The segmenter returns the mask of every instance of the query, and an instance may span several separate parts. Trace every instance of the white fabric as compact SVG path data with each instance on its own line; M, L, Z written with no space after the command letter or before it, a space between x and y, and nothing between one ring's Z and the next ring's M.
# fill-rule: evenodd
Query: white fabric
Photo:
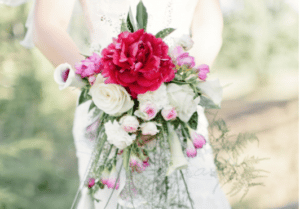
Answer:
M26 34L24 38L20 43L22 45L27 48L32 48L34 47L33 36L33 28L34 24L33 22L34 18L34 14L35 0L33 0L33 5L29 13L25 26L26 26L27 30ZM25 3L29 1L30 0L0 0L0 4L4 4L8 6L18 6Z
M0 0L0 3L5 4L9 6L18 6L22 4L27 2L29 0Z

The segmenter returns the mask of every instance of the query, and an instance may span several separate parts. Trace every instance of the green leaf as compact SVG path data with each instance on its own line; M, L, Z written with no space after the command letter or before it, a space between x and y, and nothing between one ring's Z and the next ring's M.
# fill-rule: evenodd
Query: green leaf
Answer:
M92 101L88 111L89 112L94 108L96 107L95 103Z
M147 25L148 15L145 7L143 3L142 2L141 0L137 6L137 12L136 16L137 24L139 29L145 29L146 31Z
M176 29L173 28L167 28L159 32L154 36L157 38L161 38L162 39L169 35L170 34Z
M131 146L129 147L128 147L124 149L123 158L123 165L126 171L129 171L129 163L131 151L131 147L133 147Z
M122 19L121 28L121 32L129 31L126 23L124 19Z
M220 109L220 107L214 103L211 99L205 96L201 95L200 97L200 101L199 105L201 105L203 107L210 109Z
M79 105L91 99L91 97L88 93L89 91L90 90L86 88L84 89L83 89L79 97L79 100L78 105Z
M193 114L188 122L188 124L192 129L196 130L197 129L198 121L198 114L196 110L194 114Z
M133 17L131 8L130 8L128 13L127 20L127 27L131 33L132 32L133 32L137 30L137 28L134 22L134 18Z

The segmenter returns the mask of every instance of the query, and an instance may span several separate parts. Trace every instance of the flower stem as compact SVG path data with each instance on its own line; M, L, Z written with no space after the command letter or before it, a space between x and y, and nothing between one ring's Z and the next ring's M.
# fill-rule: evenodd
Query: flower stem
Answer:
M188 195L188 197L190 201L192 209L194 209L193 204L193 200L191 199L190 194L188 190L188 189L184 176L182 170L180 170L180 173L182 178L185 185L186 190Z

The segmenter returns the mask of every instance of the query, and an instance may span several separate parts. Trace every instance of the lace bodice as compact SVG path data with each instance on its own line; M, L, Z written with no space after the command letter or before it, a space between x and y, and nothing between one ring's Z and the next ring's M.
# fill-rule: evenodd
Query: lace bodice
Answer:
M130 7L135 18L136 14L136 6L139 2L139 0L80 0L86 17L87 23L91 32L91 36L92 48L95 50L99 49L100 45L102 49L112 42L112 37L116 37L120 32L120 27L122 20L126 18ZM198 0L142 0L147 9L148 15L148 21L147 32L154 34L165 28L171 27L176 29L165 41L171 46L174 40L184 34L189 34L192 20L197 1Z

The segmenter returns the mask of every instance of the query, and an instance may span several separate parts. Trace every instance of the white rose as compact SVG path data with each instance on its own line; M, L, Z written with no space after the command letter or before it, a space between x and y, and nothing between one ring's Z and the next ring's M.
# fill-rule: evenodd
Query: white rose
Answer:
M121 127L127 132L133 132L137 131L139 124L139 122L135 116L134 116L127 115L123 116L120 120Z
M142 134L145 135L155 135L160 131L157 128L157 124L154 122L149 122L141 124L141 127L140 125L142 132Z
M127 111L133 107L134 103L125 88L119 85L115 84L105 84L103 78L101 74L99 74L96 79L95 83L93 85L90 90L90 94L95 105L106 113L110 115L117 115L123 113Z
M183 47L185 51L187 51L192 48L194 43L190 36L185 34L186 35L182 35L176 42L178 46L179 45Z
M135 134L130 135L125 131L123 129L115 119L114 122L108 121L108 122L104 124L105 128L105 132L107 136L107 141L115 146L120 149L124 149L128 146L131 145L134 140L135 140L136 136Z
M63 63L65 64L61 64L55 69L54 74L54 79L57 84L59 84L59 89L62 90L70 86L80 88L84 86L85 86L85 84L79 75L75 74L75 72L71 65L67 63Z
M140 106L148 102L152 102L151 103L156 105L157 109L157 111L161 110L164 106L168 105L169 101L168 100L166 88L166 86L163 82L162 85L155 91L149 91L143 94L139 94L138 96L138 100L140 104Z
M197 106L200 101L200 97L193 99L195 95L194 91L188 86L190 85L179 85L172 83L167 86L168 97L171 105L174 106L177 112L177 116L184 122L188 122L190 118L194 113L197 109Z

